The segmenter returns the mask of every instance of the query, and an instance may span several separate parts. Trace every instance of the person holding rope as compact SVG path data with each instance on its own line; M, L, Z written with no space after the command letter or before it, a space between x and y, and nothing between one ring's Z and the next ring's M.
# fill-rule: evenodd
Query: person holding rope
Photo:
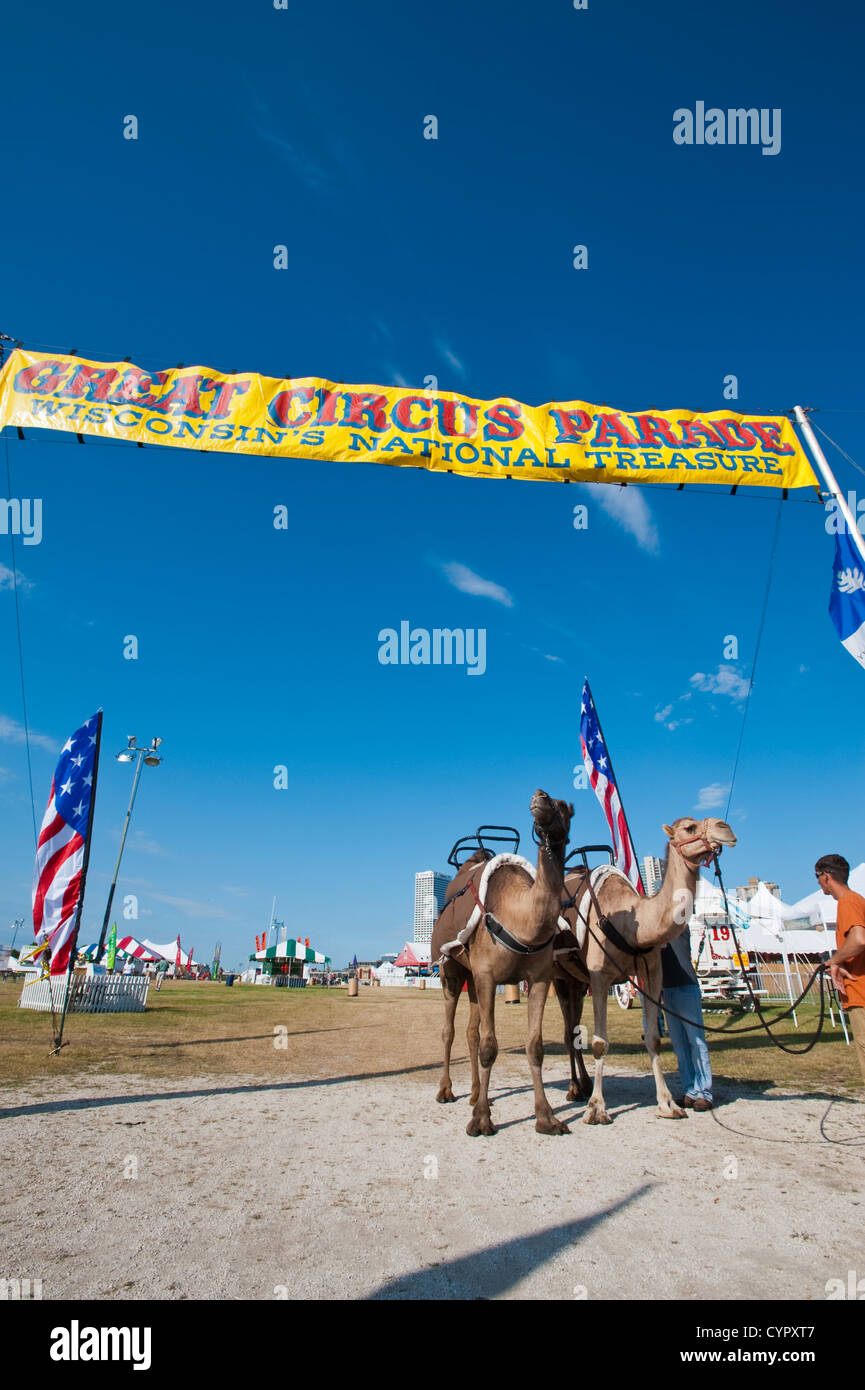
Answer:
M848 882L850 867L848 861L837 853L820 857L815 866L815 874L823 892L835 899L837 906L836 935L836 950L826 963L841 1004L846 1010L864 1084L865 1080L865 898L849 888Z
M687 925L681 935L664 946L661 953L663 979L662 1002L668 1009L666 1016L669 1035L677 1060L679 1076L684 1088L684 1094L678 1105L698 1111L707 1111L713 1108L711 1067L703 1023L701 990L690 956L690 932Z

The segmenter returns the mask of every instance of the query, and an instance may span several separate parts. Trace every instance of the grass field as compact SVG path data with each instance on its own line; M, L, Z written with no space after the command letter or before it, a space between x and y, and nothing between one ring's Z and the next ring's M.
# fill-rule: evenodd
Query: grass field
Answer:
M361 988L358 998L349 1000L344 989L281 990L236 984L230 989L215 983L168 982L158 994L151 989L146 1012L139 1014L74 1014L67 1017L64 1036L68 1043L57 1057L51 1057L51 1016L17 1007L21 984L0 981L0 1081L18 1086L49 1078L123 1074L157 1078L182 1078L206 1074L284 1077L287 1072L315 1079L399 1075L432 1088L441 1062L442 999L438 991ZM773 1046L762 1030L739 1037L708 1036L715 1080L764 1088L776 1085L820 1089L846 1094L859 1094L858 1066L839 1029L829 1027L828 1017L821 1041L805 1056L788 1055ZM610 1005L611 1067L618 1063L648 1072L648 1058L641 1041L641 1011L637 1006L625 1011ZM551 998L545 1016L545 1077L560 1079L567 1075L559 1007ZM501 1052L522 1053L525 1041L526 1005L508 1006L497 1000L496 1027ZM799 1010L799 1033L787 1019L774 1032L779 1039L800 1047L812 1037L818 1011L811 1005ZM707 1025L740 1029L754 1024L754 1015L706 1011ZM464 1064L467 1000L458 1009L454 1062ZM664 1070L674 1072L676 1063L668 1039L661 1045ZM591 1028L590 1007L583 1019Z

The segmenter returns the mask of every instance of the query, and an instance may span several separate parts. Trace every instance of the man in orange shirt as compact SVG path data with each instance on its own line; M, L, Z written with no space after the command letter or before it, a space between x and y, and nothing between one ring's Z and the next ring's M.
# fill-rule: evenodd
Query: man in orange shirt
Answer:
M840 854L822 856L815 865L815 874L823 892L834 898L837 904L836 951L830 958L827 965L840 1000L846 1010L864 1082L865 1078L865 898L848 887L849 864Z

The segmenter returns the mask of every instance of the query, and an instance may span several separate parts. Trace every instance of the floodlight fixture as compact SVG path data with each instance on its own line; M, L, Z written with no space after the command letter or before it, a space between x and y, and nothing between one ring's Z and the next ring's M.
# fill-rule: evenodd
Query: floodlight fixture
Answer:
M126 748L116 755L117 760L123 762L132 762L138 760L128 807L121 837L119 850L113 878L110 888L97 953L97 959L101 958L105 940L122 857L141 771L142 765L157 766L163 761L155 752L163 739L154 736L149 747L137 747L136 735L128 735Z

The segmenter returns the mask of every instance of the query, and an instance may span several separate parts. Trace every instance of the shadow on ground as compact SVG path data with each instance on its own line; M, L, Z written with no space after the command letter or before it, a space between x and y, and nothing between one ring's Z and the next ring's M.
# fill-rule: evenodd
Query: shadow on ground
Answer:
M644 1184L629 1195L589 1216L557 1225L537 1233L519 1238L391 1280L372 1293L366 1301L419 1300L489 1300L499 1297L568 1247L576 1244L597 1225L629 1207L651 1190L653 1184ZM560 1293L563 1298L574 1297L574 1288L570 1287Z

